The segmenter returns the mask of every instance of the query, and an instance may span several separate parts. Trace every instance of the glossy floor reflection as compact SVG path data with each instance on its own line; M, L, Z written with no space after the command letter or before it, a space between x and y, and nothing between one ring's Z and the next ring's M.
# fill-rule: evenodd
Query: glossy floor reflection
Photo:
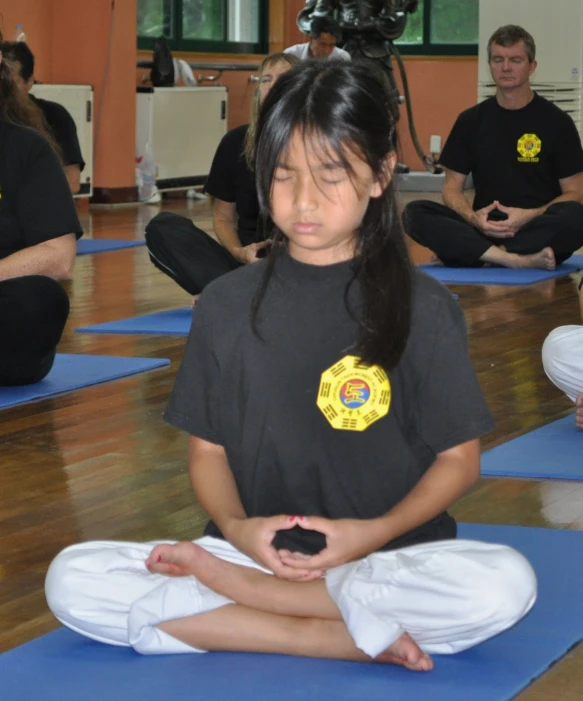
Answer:
M0 650L5 650L54 628L55 622L44 604L43 580L49 561L62 547L81 540L103 538L148 540L155 538L194 538L200 533L206 517L194 501L186 473L186 437L162 421L162 414L186 340L178 337L110 336L74 333L74 327L190 305L190 297L151 265L145 247L79 257L69 289L72 302L71 316L60 348L62 352L92 353L165 357L172 359L171 367L48 400L2 411L0 430ZM546 380L539 353L548 331L559 325L579 322L575 275L527 287L454 287L468 324L470 350L483 389L496 421L496 430L483 440L486 449L573 412L572 404ZM458 519L486 523L583 529L583 482L484 479L452 509ZM518 697L523 701L581 701L583 684L583 651L580 646ZM161 206L98 208L81 214L87 235L97 238L141 238L147 223ZM201 228L210 231L210 212L206 201L170 200L161 207L192 217ZM416 263L428 262L430 252L412 244L411 253Z

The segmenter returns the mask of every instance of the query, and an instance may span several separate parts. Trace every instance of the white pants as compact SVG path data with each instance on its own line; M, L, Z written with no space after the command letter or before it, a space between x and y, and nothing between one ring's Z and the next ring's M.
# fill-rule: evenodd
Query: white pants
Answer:
M512 626L528 612L536 598L536 577L528 561L518 552L506 546L467 540L449 540L414 546L395 551L374 554L362 560L329 570L325 578L328 592L339 608L356 646L373 658L384 651L406 630L426 653L454 653L475 645ZM144 564L156 543L90 542L68 547L51 563L46 580L46 595L50 609L65 626L96 640L114 645L131 646L142 654L201 652L173 638L156 627L162 622L212 610L233 601L211 591L192 576L177 578L150 573ZM261 569L258 565L224 541L206 536L195 542L213 554L230 562Z
M579 394L583 393L583 325L570 325L556 328L545 339L542 350L542 358L544 370L551 381L560 389L574 402Z

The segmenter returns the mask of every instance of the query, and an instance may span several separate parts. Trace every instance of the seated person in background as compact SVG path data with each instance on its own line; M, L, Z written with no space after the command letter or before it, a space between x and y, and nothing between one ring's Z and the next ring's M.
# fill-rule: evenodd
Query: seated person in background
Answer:
M283 53L293 55L301 60L314 59L341 59L350 61L351 57L349 53L337 47L336 44L341 38L341 33L337 23L325 17L319 17L312 20L310 35L310 41L301 44L297 44L287 48Z
M411 202L405 209L403 218L406 231L415 241L428 248L447 266L480 266L486 263L513 268L534 268L553 269L583 244L583 151L578 133L571 117L556 106L532 91L529 80L536 67L534 39L521 27L509 25L497 29L488 42L488 54L491 73L496 86L496 95L465 111L458 117L439 160L446 172L443 194L444 205L428 201ZM463 193L464 183L469 172L473 174L475 193L473 209Z
M76 240L82 233L74 202L50 134L42 135L44 125L40 114L17 88L12 71L0 56L0 382L0 386L36 383L45 377L53 365L56 349L68 316L69 302L67 295L58 281L70 279L76 257Z
M543 367L549 379L576 404L576 427L583 430L583 325L568 325L554 329L547 337L543 345L542 352ZM583 321L583 277L578 285L581 317Z
M259 208L254 175L251 169L255 125L260 105L280 75L300 62L292 55L277 53L266 56L260 67L259 80L252 108L251 122L231 130L223 137L217 149L204 190L212 199L213 228L219 243L196 226L188 218L165 211L155 216L146 227L146 242L151 260L156 267L176 281L181 287L196 298L206 285L220 276L245 264L256 262L260 253L268 244L264 230L258 231Z
M34 84L34 56L27 44L23 42L1 42L0 48L5 60L14 68L17 87L40 109L49 128L61 152L63 166L72 194L78 193L80 189L80 177L85 165L80 149L75 122L65 107L55 102L37 98L29 92Z

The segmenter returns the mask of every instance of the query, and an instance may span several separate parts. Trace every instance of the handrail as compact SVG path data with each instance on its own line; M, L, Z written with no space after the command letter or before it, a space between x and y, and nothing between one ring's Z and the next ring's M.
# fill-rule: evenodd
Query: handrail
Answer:
M259 69L259 64L240 64L218 63L195 62L187 61L186 62L192 69L203 70L210 70L222 72L226 70L231 71L255 71ZM137 60L137 68L152 68L154 62L150 60Z

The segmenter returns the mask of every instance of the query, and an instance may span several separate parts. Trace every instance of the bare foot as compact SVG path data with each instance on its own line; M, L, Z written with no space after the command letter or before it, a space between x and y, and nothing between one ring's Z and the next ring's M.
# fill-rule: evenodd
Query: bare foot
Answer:
M537 253L525 255L517 255L514 260L515 264L510 267L523 268L533 268L549 270L554 270L556 266L555 256L552 248L546 247Z
M191 307L194 308L197 304L199 300L200 296L200 294L198 294L193 296Z
M429 263L432 264L442 266L444 265L440 258L434 253L433 253L430 258Z
M192 575L203 581L202 575L210 563L212 571L212 561L223 562L192 542L184 541L179 543L158 545L153 549L145 563L147 568L153 573L180 577Z
M146 567L153 573L163 574L167 576L194 576L203 584L217 593L221 594L241 604L253 607L257 596L257 588L262 582L275 580L273 576L254 568L229 562L218 557L196 544L188 541L178 543L158 545L153 549L146 562Z
M375 659L376 662L400 665L412 671L431 671L434 666L433 661L429 655L425 654L410 636L405 632L401 637L396 640L389 648Z
M155 547L145 563L150 572L173 576L194 576L203 584L214 591L243 605L276 613L279 599L271 605L266 601L258 600L257 590L266 591L265 587L274 584L278 586L289 584L286 580L280 580L272 575L255 568L226 561L210 553L195 543L186 541L171 545L164 544ZM302 583L301 587L306 587L308 583ZM275 591L271 586L269 592Z

